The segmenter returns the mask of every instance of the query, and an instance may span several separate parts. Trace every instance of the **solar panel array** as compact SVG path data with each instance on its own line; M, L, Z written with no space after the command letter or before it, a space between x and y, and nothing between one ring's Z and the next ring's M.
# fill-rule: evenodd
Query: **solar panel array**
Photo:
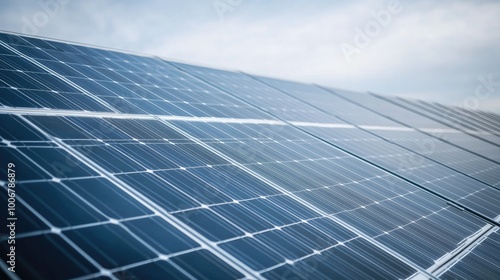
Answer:
M15 208L2 210L2 220L15 224L14 239L10 230L1 232L2 272L10 279L411 279L497 279L500 274L500 241L498 233L500 218L500 115L448 107L438 104L347 91L168 61L158 58L12 34L0 33L1 200L10 203L15 197Z

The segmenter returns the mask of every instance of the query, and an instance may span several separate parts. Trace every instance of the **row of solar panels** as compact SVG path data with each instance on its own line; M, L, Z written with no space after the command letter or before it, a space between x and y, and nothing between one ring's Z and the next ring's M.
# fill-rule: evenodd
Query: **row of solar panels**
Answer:
M498 228L500 209L500 137L500 115L447 107L437 104L357 93L165 61L161 59L7 34L0 34L0 81L2 174L9 162L15 162L18 181L17 275L23 279L159 279L233 279L237 278L302 279L372 278L387 279L415 277L453 279L495 278L500 272ZM2 234L1 253L8 254L7 236ZM2 263L5 273L15 279Z

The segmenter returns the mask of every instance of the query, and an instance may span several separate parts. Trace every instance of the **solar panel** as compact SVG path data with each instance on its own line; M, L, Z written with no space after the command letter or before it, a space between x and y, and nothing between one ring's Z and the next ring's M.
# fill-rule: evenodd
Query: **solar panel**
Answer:
M498 271L498 227L500 219L500 183L497 147L492 142L499 128L495 116L480 112L466 112L474 116L475 132L457 130L446 122L436 121L429 110L422 111L404 106L375 96L167 61L159 58L11 34L0 33L0 103L1 199L13 203L1 218L16 226L0 236L0 250L3 256L2 271L9 279L402 279L494 278ZM434 150L422 150L421 143L432 143ZM445 134L433 135L431 130L439 130Z

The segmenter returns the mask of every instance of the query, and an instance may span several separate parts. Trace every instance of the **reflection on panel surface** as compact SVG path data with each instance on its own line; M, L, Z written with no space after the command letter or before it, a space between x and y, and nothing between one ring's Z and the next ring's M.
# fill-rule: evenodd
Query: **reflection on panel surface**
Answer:
M2 273L13 279L124 279L403 279L414 277L453 279L491 278L498 273L498 218L500 214L500 189L498 139L500 118L496 114L453 109L442 105L369 95L197 66L165 61L158 58L16 35L0 33L0 174L15 173L15 187L2 174L0 199L7 201L15 188L16 244L16 275L7 270L9 263L2 264ZM9 234L0 234L0 251L4 257L11 252ZM459 120L467 126L456 128ZM0 218L9 219L7 211Z

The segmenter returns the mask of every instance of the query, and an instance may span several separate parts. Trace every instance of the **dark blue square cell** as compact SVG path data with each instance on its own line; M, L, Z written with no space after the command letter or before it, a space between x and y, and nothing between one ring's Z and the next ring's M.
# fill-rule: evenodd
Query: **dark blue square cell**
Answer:
M211 207L214 211L220 214L244 230L248 232L252 233L268 229L275 227L263 218L243 207L239 204L227 204Z
M0 131L0 137L7 140L12 141L45 141L46 137L41 133L23 121L17 116L4 114L0 114L0 124L1 122Z
M107 224L105 225L81 228L76 230L65 231L64 234L70 238L73 242L83 250L91 257L104 267L110 269L130 264L148 260L158 256L140 241L126 231L118 225Z
M18 195L29 205L43 217L56 227L65 227L98 222L107 220L108 219L99 213L91 206L80 199L61 184L52 182L39 182L41 183L18 184L16 190Z
M20 201L16 201L15 210L14 214L17 219L16 222L16 231L15 231L17 235L24 233L50 229L47 225L41 220L39 216L35 215L26 205ZM9 197L7 191L2 190L0 193L0 197L1 201L5 201L5 205L7 206ZM7 221L7 218L12 218L6 208L6 211L0 211L0 219ZM8 237L9 232L5 231L0 231L0 240L3 240Z
M219 203L228 202L232 201L232 199L213 187L209 184L190 173L185 170L181 170L171 170L165 171L155 172L155 174L185 193L186 193L198 201L204 204L214 204Z
M184 233L171 224L159 217L152 217L150 218L136 219L124 222L123 225L130 229L133 233L137 235L161 253L166 254L176 253L182 251L194 248L200 245Z
M178 265L196 279L207 280L215 279L222 280L240 279L244 276L243 274L207 250L201 250L177 256L172 258L172 261Z
M175 216L191 227L199 232L209 239L213 241L218 241L227 239L243 235L244 233L233 225L232 225L219 216L215 214L209 209L196 209L175 214Z
M187 280L191 278L186 275L171 264L165 261L154 261L156 262L149 263L142 265L133 267L125 270L121 270L113 274L119 280L131 280L164 279Z
M62 239L60 236L53 234L47 235L39 235L31 237L16 239L16 275L23 279L32 279L36 280L51 279L58 280L75 278L98 272L98 269L95 267L73 247ZM0 248L1 256L6 256L10 251L7 242L2 242Z
M222 248L230 253L241 261L246 264L253 269L258 271L272 266L285 261L284 257L255 239L250 237L244 237L246 238L238 239L222 244L221 247Z
M61 148L52 148L19 148L20 151L30 158L55 177L60 178L82 177L89 176L95 176L98 174L88 167L81 161Z
M90 179L86 179L66 181L64 183L71 189L108 217L116 219L120 219L137 216L152 214L152 211L117 186L112 183L108 180L103 178L92 178Z
M63 139L88 139L90 136L65 118L66 117L52 116L27 116L26 118L42 129L47 133L55 137Z
M1 174L7 174L7 168L9 163L15 164L14 168L16 175L16 181L21 181L41 179L48 179L52 177L44 171L39 168L32 163L16 149L8 147L0 147L0 170Z
M148 198L166 211L176 211L200 206L201 205L188 196L177 190L164 181L152 174L148 173L132 173L134 174L119 175L118 178L119 178Z

